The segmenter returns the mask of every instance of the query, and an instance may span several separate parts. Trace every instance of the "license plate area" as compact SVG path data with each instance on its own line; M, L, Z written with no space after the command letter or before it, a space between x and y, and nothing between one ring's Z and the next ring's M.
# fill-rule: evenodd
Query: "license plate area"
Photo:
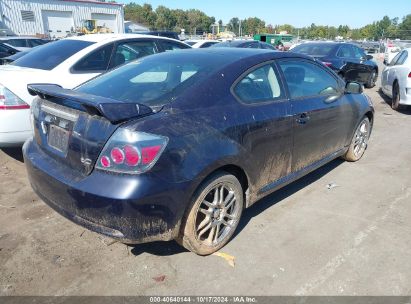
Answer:
M67 130L61 127L51 124L49 125L48 144L51 148L53 148L66 155L67 153L70 134L71 133Z

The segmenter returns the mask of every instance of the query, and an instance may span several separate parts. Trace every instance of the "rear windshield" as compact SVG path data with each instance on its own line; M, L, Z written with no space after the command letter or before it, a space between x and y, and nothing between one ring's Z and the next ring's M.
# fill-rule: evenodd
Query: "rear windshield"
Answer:
M195 83L199 83L204 78L210 75L224 64L224 60L219 60L207 61L203 56L197 57L185 52L183 56L171 55L180 51L176 51L171 53L165 53L151 56L132 62L112 71L93 79L77 88L76 90L81 92L113 99L125 102L133 102L150 106L156 106L163 105L174 99L186 89Z
M331 52L335 47L335 45L314 44L310 44L308 45L302 44L292 49L293 52L296 52L308 55L315 56L325 56L330 54Z
M51 70L64 61L76 53L85 48L93 44L93 42L86 41L72 40L68 39L66 40L61 40L49 43L35 48L30 52L26 55L18 59L11 64L13 65L37 69L47 70Z

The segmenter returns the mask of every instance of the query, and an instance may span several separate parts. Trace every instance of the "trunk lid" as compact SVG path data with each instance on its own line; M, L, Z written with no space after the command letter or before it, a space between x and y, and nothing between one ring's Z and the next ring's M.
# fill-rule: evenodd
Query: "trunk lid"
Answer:
M38 96L32 105L34 137L37 143L43 150L60 163L64 164L84 175L90 174L100 153L107 141L117 128L125 121L139 118L155 113L149 106L133 103L127 103L97 96L64 89L56 85L28 85L29 94Z

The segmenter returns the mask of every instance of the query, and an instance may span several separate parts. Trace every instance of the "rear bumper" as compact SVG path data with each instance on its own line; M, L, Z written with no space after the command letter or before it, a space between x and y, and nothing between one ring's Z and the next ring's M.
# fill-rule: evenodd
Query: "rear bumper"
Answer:
M24 109L22 110L0 110L0 148L5 147L22 146L27 139L32 136L32 130L30 122L30 109Z
M91 230L128 243L141 243L160 240L171 240L177 236L183 214L191 197L191 190L192 182L176 183L170 183L159 178L148 174L136 175L121 175L94 170L89 176L83 176L60 164L40 150L35 142L28 140L23 146L23 153L30 182L34 190L43 201L63 216L76 223Z
M15 132L0 132L0 148L11 147L15 147L19 146L21 147L26 140L32 136L32 132L30 129L29 131Z

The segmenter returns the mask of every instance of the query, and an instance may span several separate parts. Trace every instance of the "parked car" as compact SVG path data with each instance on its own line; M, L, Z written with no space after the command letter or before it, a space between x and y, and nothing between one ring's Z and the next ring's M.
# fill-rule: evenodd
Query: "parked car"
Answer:
M211 46L209 46L213 48L215 47L219 48L220 47L228 47L243 48L247 48L266 49L275 50L275 49L272 45L265 42L258 41L252 40L230 40L218 43Z
M366 55L362 49L355 45L350 43L328 42L308 42L295 47L292 51L298 53L309 55L315 58L333 70L341 77L347 81L356 81L365 85L365 87L370 88L374 87L378 76L378 65L373 59L373 55Z
M396 55L392 61L384 69L381 76L381 89L383 93L392 99L391 105L394 110L398 110L403 105L411 105L411 48L406 48Z
M144 56L169 50L189 48L191 47L179 41L166 38L143 35L121 34L98 34L73 37L53 42L39 47L8 65L0 66L0 93L7 98L2 101L3 106L0 110L0 147L17 145L21 145L32 134L29 116L31 102L33 98L27 91L27 84L34 83L46 83L53 82L70 89L112 68Z
M358 161L365 151L372 127L374 111L370 99L362 93L362 86L357 83L346 83L329 69L306 56L292 53L250 49L209 48L192 51L185 50L148 56L104 74L70 91L55 85L30 85L28 91L39 96L32 104L34 137L26 142L23 148L25 162L32 187L43 200L58 212L73 221L90 229L127 243L135 243L175 239L186 248L200 255L213 253L227 243L235 231L244 209L269 194L339 156L349 161Z
M0 42L0 64L2 64L4 58L7 57L8 57L17 53L20 51L11 46L5 43Z
M211 46L220 42L221 41L215 40L207 40L203 39L205 40L185 40L184 42L189 45L193 47L194 48L207 48Z
M12 36L6 36L4 37L0 37L0 42L6 43L21 51L22 51L41 45L45 44L49 42L49 40L37 38L35 37Z

